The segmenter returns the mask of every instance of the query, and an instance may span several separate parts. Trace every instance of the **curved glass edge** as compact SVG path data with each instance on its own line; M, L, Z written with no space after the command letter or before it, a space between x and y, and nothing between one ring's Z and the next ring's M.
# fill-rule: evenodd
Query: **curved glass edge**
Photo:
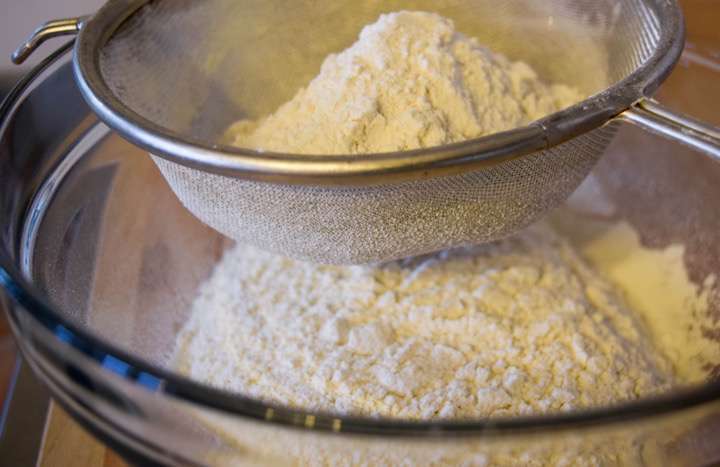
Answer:
M504 436L543 430L573 430L661 416L720 400L720 381L711 381L702 386L665 395L610 407L571 413L511 418L428 422L336 416L332 414L300 411L277 405L270 404L197 383L187 378L155 366L105 342L65 318L50 305L14 264L8 251L0 247L0 284L15 303L8 311L18 324L18 313L28 312L33 321L49 331L59 342L70 347L95 364L125 381L151 392L161 393L185 402L235 415L300 429L334 433L352 433L391 436L422 436L445 437L468 436ZM15 106L29 90L31 85L46 69L70 50L71 42L55 52L21 80L0 106L0 130L11 117ZM20 325L16 332L20 334L25 332ZM310 418L315 422L308 424Z
M33 341L18 342L18 347L31 369L50 390L55 401L83 427L127 460L133 465L153 466L176 465L198 465L187 459L152 442L149 438L133 432L97 408L98 402L111 405L116 408L143 417L142 412L133 407L128 407L128 402L119 391L113 391L109 384L99 385L83 367L83 362L75 361L64 352L58 352L56 347L63 343L45 339L49 330L39 327L29 331L33 336ZM14 329L21 325L17 319L12 319L10 325ZM78 395L78 390L85 390L91 394L83 396ZM92 403L88 403L88 398L92 398ZM43 336L35 336L35 334L46 334Z
M89 149L96 145L110 133L110 129L102 123L96 121L94 125L87 129L79 139L77 144L73 145L65 154L56 166L45 178L38 189L34 194L22 224L22 228L19 261L24 277L33 277L32 264L38 232L47 209L60 186L60 183Z

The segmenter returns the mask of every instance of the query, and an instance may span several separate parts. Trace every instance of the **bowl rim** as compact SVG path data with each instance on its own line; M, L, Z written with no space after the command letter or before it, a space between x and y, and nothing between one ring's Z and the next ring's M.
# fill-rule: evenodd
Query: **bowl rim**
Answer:
M712 380L698 386L612 406L570 412L520 417L424 421L346 416L329 413L300 410L266 402L205 385L161 367L108 342L70 320L57 310L35 286L25 278L5 247L0 247L0 285L17 306L10 306L8 311L12 318L20 317L19 313L25 312L32 318L30 327L38 326L54 335L59 343L66 345L87 360L120 378L123 382L207 409L217 410L226 414L294 428L330 433L351 433L388 436L453 438L461 436L505 437L533 432L553 430L576 430L584 428L604 427L620 423L634 422L676 413L720 400L720 380ZM0 105L0 134L4 132L18 105L41 75L64 57L68 58L72 43L68 43L56 51L23 78ZM73 360L73 353L69 352L60 357ZM21 333L14 327L16 338L23 339Z
M101 69L101 51L117 29L136 11L143 7L150 0L126 0L106 3L93 17L83 22L75 47L74 72L82 95L101 120L131 142L158 156L194 169L241 179L286 184L338 186L365 186L455 174L490 166L512 159L527 156L550 148L601 126L653 92L668 75L679 58L684 44L685 32L682 13L676 0L647 0L643 2L659 19L659 36L657 45L648 59L631 73L608 88L570 107L523 127L452 144L430 148L379 154L351 155L301 155L216 145L183 136L148 120L127 106L117 97L103 77Z

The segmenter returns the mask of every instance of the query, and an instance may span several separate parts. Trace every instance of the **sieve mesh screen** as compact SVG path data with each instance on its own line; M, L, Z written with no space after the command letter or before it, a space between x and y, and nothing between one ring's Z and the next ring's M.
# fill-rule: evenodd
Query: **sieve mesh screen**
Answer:
M364 188L339 188L288 186L242 180L199 171L155 157L155 161L182 203L204 222L231 238L272 251L316 262L343 263L364 263L414 255L456 245L494 240L508 235L529 224L549 209L561 203L587 175L615 132L616 125L609 125L551 149L485 169L457 175Z

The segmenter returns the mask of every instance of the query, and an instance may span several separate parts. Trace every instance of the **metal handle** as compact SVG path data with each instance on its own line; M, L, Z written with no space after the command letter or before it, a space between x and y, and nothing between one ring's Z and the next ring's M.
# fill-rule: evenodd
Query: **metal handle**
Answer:
M720 129L703 123L684 115L673 112L651 99L645 99L621 114L620 118L651 132L679 142L709 155L720 161Z
M16 64L21 64L43 43L49 39L61 36L72 35L77 34L82 28L84 22L88 17L83 15L82 17L54 20L46 22L36 29L32 33L25 43L18 47L13 53L11 57L12 62Z

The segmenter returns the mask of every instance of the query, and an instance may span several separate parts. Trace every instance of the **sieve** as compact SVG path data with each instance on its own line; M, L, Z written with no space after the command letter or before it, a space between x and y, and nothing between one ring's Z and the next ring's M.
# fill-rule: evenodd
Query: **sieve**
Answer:
M106 3L92 16L46 22L12 56L19 64L45 40L62 35L76 35L73 60L75 78L82 95L101 120L126 139L148 151L168 183L185 207L203 222L235 240L292 257L323 263L363 263L389 260L467 244L494 241L523 228L566 199L589 173L623 121L636 125L720 158L720 130L673 112L649 98L678 61L685 41L681 10L674 0L532 0L354 1L118 0ZM446 146L392 153L357 155L304 155L267 152L225 145L222 132L240 118L257 118L270 113L313 77L325 56L351 45L362 26L374 21L380 13L403 9L434 11L455 21L458 29L511 58L529 62L544 79L575 86L587 96L580 103L523 127ZM291 21L300 13L315 21Z

